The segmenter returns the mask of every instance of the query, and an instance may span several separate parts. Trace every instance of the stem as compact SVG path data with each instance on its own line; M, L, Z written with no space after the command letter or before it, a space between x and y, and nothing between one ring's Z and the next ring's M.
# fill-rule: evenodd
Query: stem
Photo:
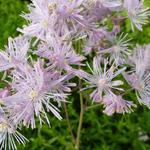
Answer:
M133 88L129 88L131 89L125 90L127 91L120 96L123 96L132 91L133 90L135 89Z
M8 84L6 81L2 80L0 80L0 83L4 84Z
M81 91L80 94L80 108L81 106L80 116L78 128L77 134L76 145L75 149L78 150L79 150L80 142L80 137L81 131L83 120L84 111L83 98Z
M66 103L64 101L64 108L67 122L68 127L72 140L73 144L75 144L75 139L74 134L73 134L71 125L68 112L67 109Z
M77 133L76 143L75 148L77 150L79 150L80 144L80 139L82 126L83 120L84 111L83 96L81 91L82 85L81 79L79 79L79 85L80 95L79 93L80 99L80 115L78 128ZM78 46L78 53L81 54L82 53L81 49L80 44L78 44L79 48ZM81 66L79 66L79 69L81 69Z
M101 106L101 104L95 104L97 105L93 105L86 108L86 112L87 111L91 109L95 108L99 106Z

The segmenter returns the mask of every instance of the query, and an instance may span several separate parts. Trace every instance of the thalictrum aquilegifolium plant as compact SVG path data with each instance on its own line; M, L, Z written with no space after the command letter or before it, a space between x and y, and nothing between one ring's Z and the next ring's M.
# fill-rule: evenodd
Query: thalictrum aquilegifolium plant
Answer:
M46 122L50 127L50 119L47 114L51 113L60 120L62 119L59 107L63 105L66 113L66 117L74 146L76 150L80 149L80 137L83 120L83 116L86 110L102 105L104 109L103 112L111 117L114 113L124 114L133 112L137 106L133 101L124 99L124 96L129 94L131 91L135 93L138 102L150 108L150 45L138 45L132 44L132 40L129 33L122 33L122 26L125 21L129 19L132 32L136 30L142 31L149 18L150 14L149 8L145 8L143 0L65 0L33 0L28 6L29 12L20 14L28 23L17 30L21 33L17 38L8 38L8 44L5 49L0 51L0 72L4 75L0 80L6 86L0 90L0 149L5 149L13 150L17 149L16 142L24 145L29 140L20 133L21 127L36 128L36 120L38 120L41 127ZM69 119L68 113L66 105L71 102L67 98L75 88L78 89L80 100L80 115L78 128L76 136L73 134ZM83 99L83 91L88 91L92 104L91 106L85 105ZM130 85L130 89L123 89L124 79ZM116 78L121 75L123 78ZM78 77L78 81L73 79Z

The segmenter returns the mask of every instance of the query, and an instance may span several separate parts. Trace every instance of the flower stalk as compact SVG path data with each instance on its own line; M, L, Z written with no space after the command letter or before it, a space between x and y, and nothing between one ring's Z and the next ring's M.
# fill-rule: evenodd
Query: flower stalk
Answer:
M80 112L79 123L77 133L76 144L75 149L78 150L79 150L80 143L81 133L82 126L84 113L84 109L83 96L81 91L79 95L80 95Z

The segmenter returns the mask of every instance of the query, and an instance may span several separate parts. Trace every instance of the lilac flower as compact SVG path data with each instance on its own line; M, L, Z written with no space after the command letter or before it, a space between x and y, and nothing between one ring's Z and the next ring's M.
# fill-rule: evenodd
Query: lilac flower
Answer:
M108 37L108 41L110 42L111 46L110 48L106 49L105 48L102 52L101 50L100 53L106 53L110 54L110 62L116 61L114 62L117 64L122 64L126 63L128 58L131 54L131 50L129 48L131 44L128 42L132 39L127 39L127 35L129 34L125 34L124 36L123 32L119 37L115 36L112 36Z
M87 41L85 43L85 49L84 47L85 55L86 55L90 54L92 51L93 50L97 50L99 52L100 47L101 49L102 41L105 37L107 33L108 32L104 29L102 28L101 30L100 28L98 29L94 28L96 29L92 28L94 29L90 29L86 31L84 31L86 32L82 34L85 34L87 37Z
M17 68L21 69L23 66L27 61L27 52L29 49L29 43L27 38L19 36L21 37L14 38L16 39L9 38L8 41L8 48L7 46L6 51L0 51L0 71L4 71L12 68Z
M133 74L124 74L124 76L125 78L132 87L134 90L135 88L137 98L139 102L144 104L148 106L149 108L150 106L150 99L149 101L150 93L150 73L146 74L142 76L139 75L135 73L131 73Z
M13 124L10 120L11 119L8 119L3 110L0 107L0 149L4 149L15 150L17 149L16 145L16 141L20 144L21 144L25 145L26 141L28 141L23 135L18 132Z
M110 93L106 95L103 98L103 102L102 102L104 106L105 110L103 112L109 116L113 115L115 112L118 113L131 113L133 111L131 107L136 107L135 103L134 105L133 102L122 99L122 96L118 96L112 93Z
M96 88L90 95L93 100L93 101L100 102L102 101L103 94L106 94L111 92L111 89L120 90L122 91L124 89L117 87L119 86L123 84L124 83L120 80L114 80L114 81L112 80L126 69L124 68L123 68L119 70L116 69L118 68L114 66L114 63L108 70L108 63L105 59L104 62L104 69L102 68L102 64L101 64L99 59L98 58L94 58L93 63L93 70L89 67L92 73L92 75L88 73L83 76L85 79L90 85L86 88L84 89L95 88Z
M113 12L111 11L115 11L119 10L120 6L121 8L122 2L119 0L87 0L85 4L84 4L86 9L88 10L87 13L89 15L85 16L85 17L94 21L94 22L97 21L101 21L110 14Z
M60 102L65 100L67 96L68 95L63 92L66 91L70 91L69 87L66 87L71 85L73 84L64 84L64 81L67 80L67 76L61 76L56 73L49 72L49 74L43 67L43 66L40 61L39 61L35 64L34 69L29 69L25 70L25 75L20 74L19 72L14 74L14 78L12 84L13 89L17 91L16 93L11 96L10 96L3 98L3 102L6 107L10 112L12 120L17 124L22 123L24 123L22 124L28 127L30 124L32 128L35 128L35 116L39 118L41 126L44 121L43 119L47 119L46 120L49 125L49 121L46 112L51 112L59 119L61 119L58 108L53 105L51 101L56 101L60 106Z
M134 49L133 54L129 59L129 62L132 68L131 69L129 72L124 74L124 76L125 78L132 87L134 90L135 88L137 98L140 103L143 103L149 107L150 107L150 103L149 99L150 95L150 75L149 68L150 66L149 47L150 49L149 45L144 45L146 46L136 46L138 47Z
M82 15L82 13L81 13L83 10L82 4L83 4L85 0L78 0L74 1L64 0L58 0L56 11L56 12L58 16L57 16L58 18L57 19L56 28L58 28L58 33L62 35L66 34L65 30L66 31L70 31L70 26L72 26L72 30L76 30L76 24L78 24L82 26L85 26L86 25L86 21Z
M150 49L150 45L145 45L143 46L138 46L134 49L133 54L129 59L129 62L132 66L132 72L134 72L140 76L141 78L149 69L150 71L149 67L150 69L150 54L149 56Z
M47 36L47 34L49 34L53 33L53 30L51 28L53 21L51 21L50 17L52 18L55 16L51 13L51 9L49 8L49 4L48 0L32 0L32 2L33 4L28 5L30 13L28 14L22 14L22 18L23 16L29 23L29 25L27 27L26 25L22 28L24 29L18 29L18 31L22 32L24 35L32 37L37 37L39 39L46 40Z
M79 55L80 54L76 54L75 50L73 48L71 42L70 44L63 42L62 42L58 40L54 40L56 41L52 41L49 45L45 43L43 43L40 45L39 46L37 54L41 57L45 58L49 60L49 64L59 69L63 69L69 71L72 67L70 66L75 65L82 65L81 61L82 62L85 58L84 57Z
M79 13L83 10L82 9L81 5L84 0L69 1L69 0L55 0L50 1L46 0L41 1L37 0L32 0L33 4L29 6L30 12L31 13L22 15L25 19L30 21L29 25L24 27L23 29L17 29L21 32L26 35L30 36L34 36L45 41L46 39L46 42L49 38L49 34L54 34L52 33L57 32L59 36L64 35L69 32L70 32L70 30L76 29L76 24L84 25L84 21L83 16Z
M130 18L132 30L134 30L134 26L139 30L143 31L142 30L142 26L146 24L148 21L148 16L150 15L149 8L144 8L143 0L142 1L138 0L125 0L124 3L125 10L126 8L128 12L128 17Z

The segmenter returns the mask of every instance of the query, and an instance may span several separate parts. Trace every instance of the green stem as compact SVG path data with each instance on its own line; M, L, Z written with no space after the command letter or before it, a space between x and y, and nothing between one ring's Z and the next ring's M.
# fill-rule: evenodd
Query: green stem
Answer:
M75 144L75 139L74 134L73 134L71 125L68 112L67 109L66 103L64 101L64 108L67 122L68 128L69 131L72 139L73 144Z
M91 105L93 106L86 107L86 111L90 110L91 109L95 108L99 106L101 106L101 104L97 104L95 105Z
M80 105L81 109L80 112L80 116L78 128L77 134L76 145L75 149L78 150L79 150L80 142L81 131L83 120L84 110L83 97L81 91L80 94Z
M127 90L126 89L125 93L124 93L120 96L123 96L134 90L134 88L131 88Z
M80 146L81 131L82 127L83 120L84 110L83 96L81 91L82 87L82 82L80 78L79 80L79 85L80 95L79 93L80 99L80 112L79 123L77 131L76 143L75 148L77 150L79 150ZM80 43L76 45L80 47L77 47L79 55L80 54L82 54L82 49L81 51L82 47L81 49L81 43ZM81 66L79 66L79 69L81 69Z

